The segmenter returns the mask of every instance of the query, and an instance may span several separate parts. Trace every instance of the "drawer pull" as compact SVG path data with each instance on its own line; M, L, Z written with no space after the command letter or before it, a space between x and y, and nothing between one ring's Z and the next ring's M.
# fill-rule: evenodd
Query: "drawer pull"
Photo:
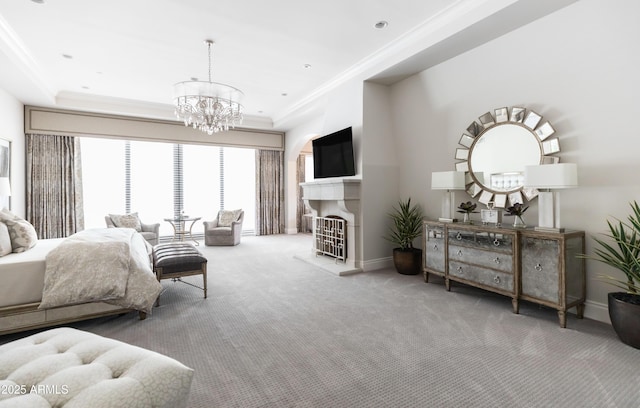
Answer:
M537 265L536 263L535 270L538 271L542 271L543 269L543 268L539 262Z
M458 250L457 253L457 255L461 257L463 255L461 250Z
M496 237L493 242L494 246L496 246L496 247L501 245L501 243Z
M456 239L460 241L462 240L462 236L460 232L458 232L456 236Z
M497 256L494 260L494 261L496 264L500 264L501 262L499 258Z
M434 245L433 249L436 250L438 250L438 248L437 244L434 244Z
M462 266L458 266L457 269L458 272L462 272L463 269Z
M501 280L499 276L495 276L493 280L496 284L500 284Z

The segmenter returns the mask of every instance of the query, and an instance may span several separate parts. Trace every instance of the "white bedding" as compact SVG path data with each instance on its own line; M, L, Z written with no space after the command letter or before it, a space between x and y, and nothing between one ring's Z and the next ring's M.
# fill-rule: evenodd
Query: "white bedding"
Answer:
M70 236L47 254L42 297L40 308L49 308L73 304L99 301L150 313L154 303L161 290L161 286L153 274L150 266L144 238L133 229L123 228L87 229Z
M45 262L45 258L48 253L62 242L65 238L58 238L56 239L47 239L39 240L35 246L27 251L20 253L13 253L0 257L0 307L37 303L41 300L44 283Z

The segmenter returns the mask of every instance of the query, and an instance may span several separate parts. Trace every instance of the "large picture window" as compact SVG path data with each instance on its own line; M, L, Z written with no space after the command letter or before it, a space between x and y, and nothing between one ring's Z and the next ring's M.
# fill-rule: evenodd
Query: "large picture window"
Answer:
M255 149L166 143L116 140L95 138L81 138L81 147L84 199L85 228L105 227L104 216L110 213L120 213L137 212L144 223L160 223L160 236L170 236L174 233L171 224L162 220L181 214L202 218L193 227L193 234L203 234L203 221L213 220L220 209L231 209L242 208L245 212L243 227L244 232L255 231Z

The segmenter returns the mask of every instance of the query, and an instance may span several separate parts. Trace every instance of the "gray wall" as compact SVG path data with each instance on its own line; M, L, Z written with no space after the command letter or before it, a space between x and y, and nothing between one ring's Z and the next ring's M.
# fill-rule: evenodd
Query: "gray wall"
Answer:
M629 212L628 202L640 199L638 175L640 171L640 139L636 122L640 109L637 91L640 87L637 69L640 64L640 25L636 22L640 12L640 3L630 0L603 1L583 0L553 14L392 86L391 97L395 120L393 132L401 147L400 178L400 194L421 197L428 216L435 218L439 215L441 191L429 191L431 171L454 170L454 155L460 135L470 122L489 110L505 106L521 106L535 110L552 123L560 140L562 161L578 163L580 188L561 191L561 222L565 227L587 231L587 252L593 248L591 237L605 230L607 217L613 215L623 217ZM588 271L586 316L607 321L606 293L615 289L595 279L602 273L615 273L600 264L589 261L587 265ZM528 223L537 224L537 206L535 202L525 215ZM464 193L457 193L456 202L470 198Z

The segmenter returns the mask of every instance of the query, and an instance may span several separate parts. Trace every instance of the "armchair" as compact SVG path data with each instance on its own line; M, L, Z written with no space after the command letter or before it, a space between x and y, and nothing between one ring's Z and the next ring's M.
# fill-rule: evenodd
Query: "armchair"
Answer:
M231 246L238 245L240 242L242 230L242 224L244 215L244 211L240 209L232 211L227 211L223 210L219 211L217 217L213 221L203 222L205 231L204 230L205 246Z
M158 245L160 223L148 224L143 223L139 220L137 212L132 214L120 215L110 214L105 216L105 221L108 228L123 227L136 229L145 239L150 245Z

